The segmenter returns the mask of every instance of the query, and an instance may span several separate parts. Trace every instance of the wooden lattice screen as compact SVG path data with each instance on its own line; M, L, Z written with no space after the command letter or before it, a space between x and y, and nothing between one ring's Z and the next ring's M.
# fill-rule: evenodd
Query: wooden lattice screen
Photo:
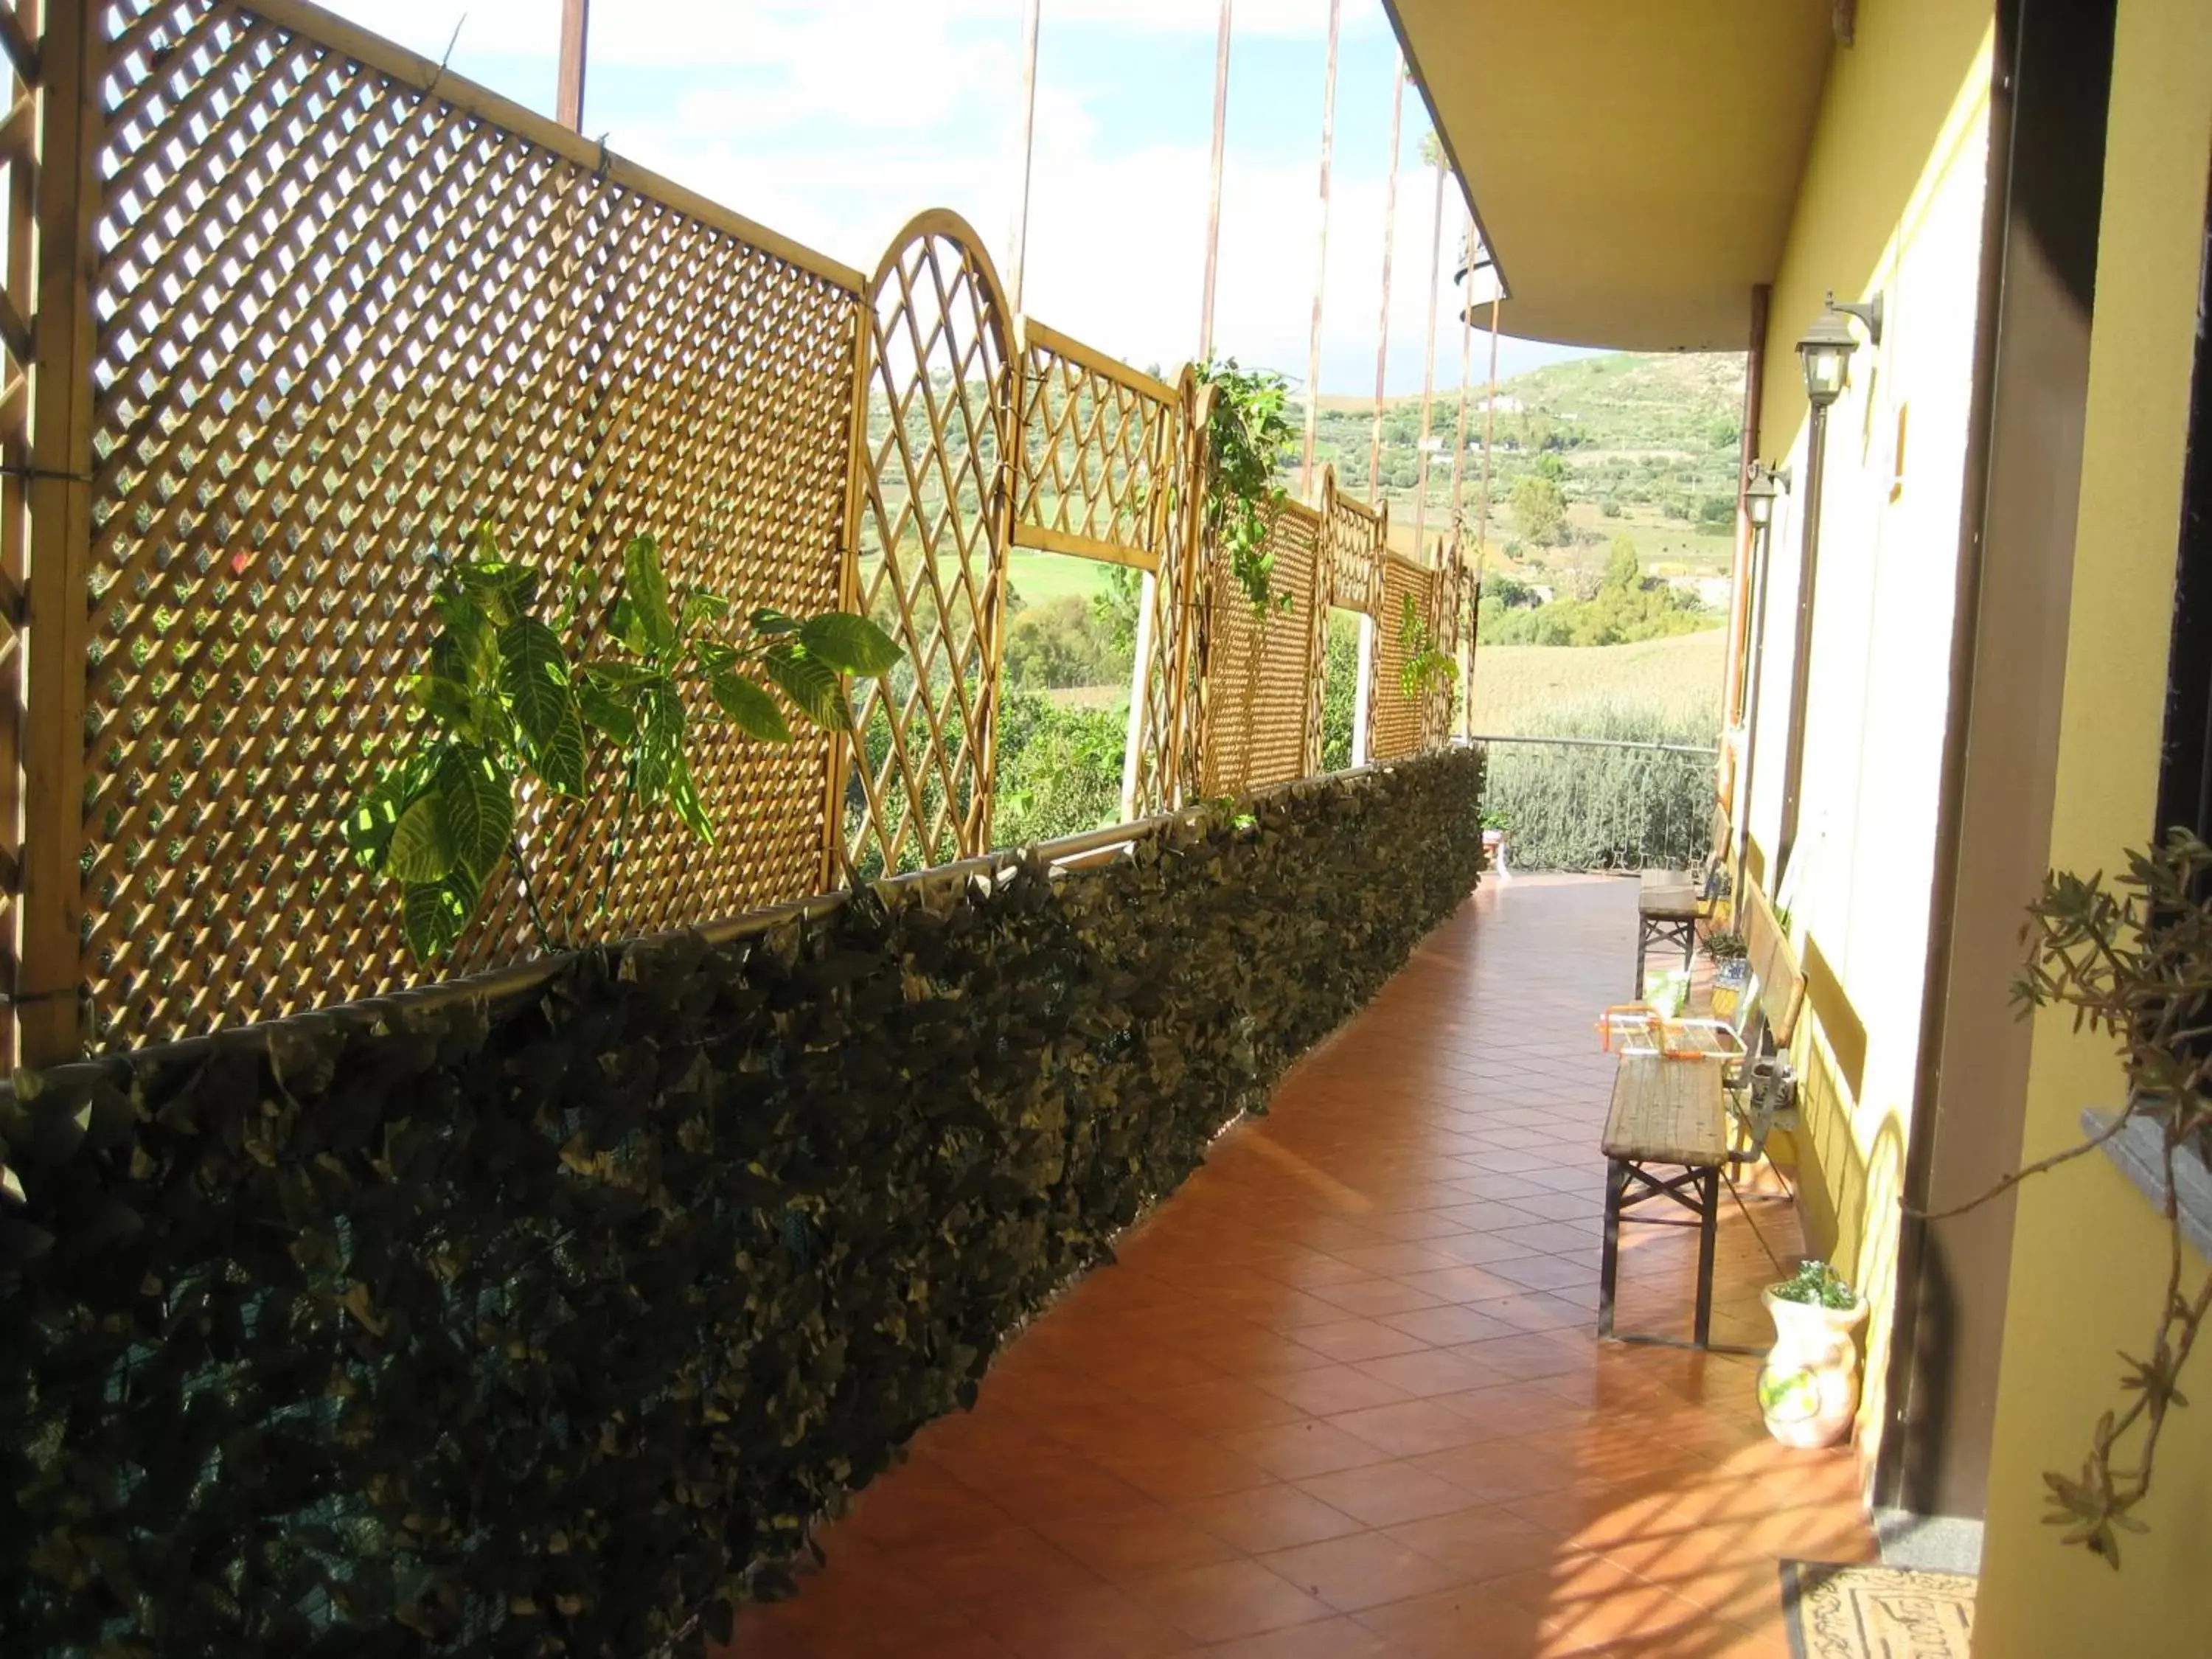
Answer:
M860 488L865 496L851 587L861 608L905 646L908 659L888 681L855 688L856 734L849 764L860 787L848 792L844 835L854 872L865 877L928 866L989 850L994 722L1005 606L1015 361L1009 349L1009 317L998 276L971 231L953 215L921 215L892 245L871 288L872 356Z
M1200 773L1204 623L1202 604L1206 560L1201 526L1200 477L1206 429L1215 393L1186 366L1176 390L1181 441L1174 448L1166 477L1158 565L1144 577L1139 615L1132 716L1125 754L1122 815L1130 819L1180 806Z
M312 39L278 6L137 3L88 9L100 156L88 250L94 331L87 418L93 501L82 580L91 605L84 708L82 977L101 1031L123 1038L208 1028L381 991L416 977L391 897L345 858L338 828L361 784L409 716L405 687L422 659L434 562L489 519L510 558L611 572L629 537L657 536L676 581L798 611L835 604L845 524L860 278L716 209L607 166L575 139L483 97L422 89L436 72L317 14ZM611 815L537 806L525 816L550 878L538 899L568 937L620 937L702 921L820 887L831 750L824 738L767 750L718 731L693 756L697 787L723 840L707 858L672 824L635 827L603 906L599 891ZM518 884L501 878L453 965L486 968L534 950Z
M610 584L624 541L653 534L679 587L708 585L747 606L865 608L902 641L908 660L884 681L854 687L854 732L770 749L701 722L691 761L718 839L533 799L520 819L555 931L581 941L692 925L860 877L988 850L1008 550L1018 544L1133 566L1144 582L1123 809L1133 815L1308 772L1317 762L1324 611L1334 601L1382 616L1381 521L1350 503L1282 510L1276 580L1294 602L1261 629L1201 535L1206 388L1187 369L1172 386L1011 313L978 239L952 215L922 215L869 276L799 246L300 0L118 0L95 7L0 0L11 113L0 130L9 193L0 314L0 945L25 1059L171 1038L385 992L424 977L403 944L394 896L347 857L339 826L408 720L439 561L489 520L507 556ZM539 949L518 884L504 873L444 973L490 969Z
M1297 778L1310 771L1308 715L1317 633L1326 626L1324 520L1318 513L1295 501L1280 504L1271 522L1265 550L1273 556L1272 587L1288 605L1257 611L1243 588L1217 567L1211 583L1204 710L1203 793L1213 797Z
M1435 573L1392 550L1381 559L1376 611L1375 678L1370 690L1368 759L1379 763L1401 758L1421 750L1424 737L1424 696L1407 696L1402 673L1410 655L1405 619L1409 602L1413 618L1425 627L1432 624Z

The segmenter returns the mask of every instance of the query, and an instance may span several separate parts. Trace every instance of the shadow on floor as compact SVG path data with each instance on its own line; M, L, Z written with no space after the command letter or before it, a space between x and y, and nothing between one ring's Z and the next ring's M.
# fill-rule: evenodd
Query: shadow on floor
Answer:
M1522 877L1486 890L1431 937L1370 1007L1285 1079L1269 1115L1224 1135L1201 1171L1002 1356L972 1413L940 1421L821 1539L830 1559L791 1602L747 1610L731 1652L748 1659L1157 1659L1202 1653L1214 1659L1524 1659L1584 1652L1681 1659L1783 1659L1777 1559L1872 1559L1850 1455L1785 1452L1763 1434L1747 1358L1605 1345L1593 1339L1603 1166L1595 1149L1611 1074L1592 1023L1632 976L1634 883ZM1717 1273L1715 1340L1763 1344L1770 1336L1757 1293L1798 1246L1786 1204L1724 1213ZM1642 1228L1624 1240L1621 1328L1687 1334L1695 1233Z

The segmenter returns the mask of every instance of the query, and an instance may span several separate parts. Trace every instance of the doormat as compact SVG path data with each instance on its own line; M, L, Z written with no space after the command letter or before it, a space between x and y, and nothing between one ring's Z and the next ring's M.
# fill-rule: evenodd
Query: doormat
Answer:
M1794 1659L1969 1659L1977 1580L1969 1577L1942 1572L1784 1559L1780 1564L1784 1613Z

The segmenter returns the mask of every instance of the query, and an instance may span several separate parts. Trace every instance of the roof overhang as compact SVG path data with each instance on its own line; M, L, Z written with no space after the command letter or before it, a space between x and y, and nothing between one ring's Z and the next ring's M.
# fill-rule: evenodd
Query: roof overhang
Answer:
M1499 330L1520 337L1627 350L1744 349L1749 337L1753 288L1775 277L1833 42L1832 0L1385 0L1504 287Z

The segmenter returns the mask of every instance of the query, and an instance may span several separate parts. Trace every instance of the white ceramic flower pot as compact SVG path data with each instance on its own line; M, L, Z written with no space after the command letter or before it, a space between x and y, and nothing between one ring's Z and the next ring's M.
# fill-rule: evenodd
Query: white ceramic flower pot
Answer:
M1850 1432L1859 1397L1859 1357L1853 1333L1868 1314L1863 1297L1850 1309L1838 1310L1778 1298L1771 1286L1761 1295L1778 1335L1758 1378L1759 1399L1769 1432L1781 1443L1808 1449L1838 1444Z

